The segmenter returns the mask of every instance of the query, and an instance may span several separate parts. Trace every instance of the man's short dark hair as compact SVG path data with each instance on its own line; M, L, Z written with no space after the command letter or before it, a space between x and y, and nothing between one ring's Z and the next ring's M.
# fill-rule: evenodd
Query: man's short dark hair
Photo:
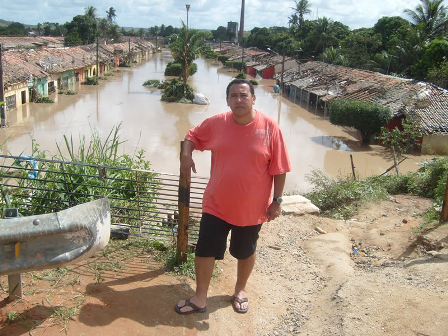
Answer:
M226 91L226 97L228 97L230 89L231 86L235 84L245 84L249 85L250 89L251 95L254 96L254 87L250 81L246 79L239 78L232 80L228 85Z

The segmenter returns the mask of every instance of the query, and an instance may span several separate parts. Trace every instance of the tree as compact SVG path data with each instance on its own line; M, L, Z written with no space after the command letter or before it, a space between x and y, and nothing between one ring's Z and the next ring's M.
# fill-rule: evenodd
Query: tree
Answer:
M182 76L185 80L188 74L191 70L193 62L200 54L200 48L202 44L202 33L195 29L188 29L188 41L186 35L186 24L182 21L182 26L178 35L175 36L172 42L169 46L169 48L172 53L174 58L174 62L180 64L185 65L185 60L187 57L187 75L184 70ZM186 48L188 43L188 55Z
M435 69L440 68L442 63L446 62L448 55L448 41L445 39L434 39L427 45L423 47L421 51L420 56L414 63L411 68L411 73L413 77L422 80L426 79L429 69Z
M424 40L428 39L430 41L437 37L446 35L448 27L447 7L442 6L443 0L420 0L421 4L418 5L415 10L405 9L404 12L410 16L413 21L413 24L417 26L421 26L423 34Z
M310 2L309 4L308 0L298 0L300 1L294 0L296 6L294 7L290 7L296 12L294 13L298 14L298 23L301 31L304 21L304 15L307 14L311 13L310 6Z
M324 17L317 20L313 30L310 33L306 40L309 45L313 46L314 52L316 54L323 52L327 47L334 46L338 46L339 42L335 35L335 26L333 20Z
M401 127L396 127L391 130L385 127L381 127L381 135L377 139L381 140L383 144L389 148L394 148L396 154L400 156L404 153L410 151L414 149L414 146L419 146L421 145L417 140L422 137L423 134L417 122L409 118L403 118L401 122Z
M211 32L215 41L224 41L228 40L228 33L227 28L223 26L219 26L216 30L212 30Z
M113 24L117 15L116 14L116 10L112 7L110 7L106 12L107 16L107 20L111 26Z
M353 127L361 132L363 142L369 142L372 135L380 132L381 128L387 124L392 119L392 113L390 109L374 103L355 100L336 99L329 104L330 120L332 124L343 126Z
M288 21L288 25L291 27L297 26L299 22L299 16L298 18L297 13L294 13L294 14L290 16Z
M409 21L406 20L398 16L393 17L383 17L379 19L373 28L373 34L381 34L382 48L383 50L387 50L394 48L398 42L406 37L410 25Z

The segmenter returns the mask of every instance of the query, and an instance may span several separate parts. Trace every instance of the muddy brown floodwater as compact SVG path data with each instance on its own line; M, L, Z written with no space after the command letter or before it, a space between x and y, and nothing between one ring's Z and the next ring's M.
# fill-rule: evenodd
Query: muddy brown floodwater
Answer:
M229 69L222 68L219 62L200 58L196 60L198 72L188 80L196 92L204 94L212 103L208 106L161 102L161 91L141 86L148 79L167 79L163 74L166 64L173 59L167 50L154 55L148 60L131 68L120 68L121 72L95 86L78 85L78 95L52 95L55 104L41 104L31 103L7 113L9 128L0 130L0 144L7 140L3 147L3 154L31 154L31 139L35 139L41 148L55 155L58 143L64 149L63 135L72 136L77 144L80 137L85 136L88 142L93 129L97 130L103 139L114 127L121 123L121 139L127 141L122 147L129 155L143 148L154 170L162 172L178 173L180 142L188 130L209 116L228 110L225 98L225 90L228 83L237 73ZM351 174L351 154L358 178L382 173L393 164L393 159L383 147L374 145L362 145L348 130L331 124L327 119L306 110L273 92L274 80L261 80L255 90L256 98L255 107L279 122L288 146L293 170L287 177L286 192L294 191L305 192L311 187L305 176L315 168L321 169L331 176ZM210 168L210 153L198 153L194 155L199 176L208 176ZM399 167L400 173L418 170L418 163L430 157L409 154L407 159Z

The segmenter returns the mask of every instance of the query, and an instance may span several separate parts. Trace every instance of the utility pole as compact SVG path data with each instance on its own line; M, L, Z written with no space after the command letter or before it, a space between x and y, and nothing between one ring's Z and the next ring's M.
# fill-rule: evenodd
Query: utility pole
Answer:
M2 127L6 127L6 115L5 111L6 109L4 93L3 73L2 60L2 44L0 44L0 110L1 122L0 126Z
M97 34L96 49L96 67L97 71L96 72L96 80L98 84L99 77L98 79L99 75L99 38Z
M188 61L187 63L188 53L188 15L190 7L190 5L188 4L186 4L187 16L186 32L185 49L185 69L184 80L184 84L188 83L187 82L187 69ZM185 88L186 90L186 87Z
M282 62L281 79L281 86L280 84L281 90L281 94L283 94L283 87L284 85L283 80L284 72L285 56L285 49L283 52Z

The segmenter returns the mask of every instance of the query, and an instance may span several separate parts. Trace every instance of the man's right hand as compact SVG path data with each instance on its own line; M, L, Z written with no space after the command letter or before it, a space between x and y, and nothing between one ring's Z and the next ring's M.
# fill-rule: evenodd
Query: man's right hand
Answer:
M195 164L192 158L192 153L195 147L194 143L193 142L188 140L184 140L184 145L180 162L180 170L187 180L191 180L191 171L196 172Z
M187 180L190 180L191 178L191 172L192 170L195 174L196 172L195 164L194 162L191 155L190 156L186 155L183 155L181 159L180 170Z

